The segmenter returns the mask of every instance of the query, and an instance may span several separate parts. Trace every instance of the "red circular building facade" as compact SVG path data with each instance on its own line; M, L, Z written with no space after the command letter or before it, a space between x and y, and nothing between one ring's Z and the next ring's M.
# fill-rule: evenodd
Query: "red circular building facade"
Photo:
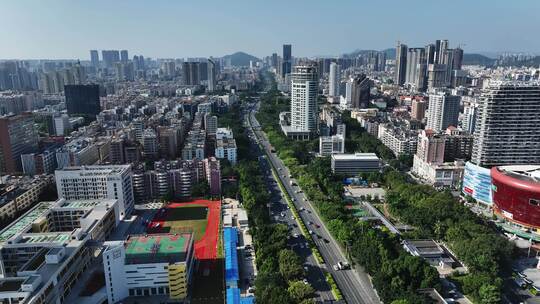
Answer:
M529 228L540 229L540 182L527 173L520 170L512 170L508 167L495 167L491 169L493 204L493 209L495 213L503 217L509 221ZM520 169L524 167L519 165Z

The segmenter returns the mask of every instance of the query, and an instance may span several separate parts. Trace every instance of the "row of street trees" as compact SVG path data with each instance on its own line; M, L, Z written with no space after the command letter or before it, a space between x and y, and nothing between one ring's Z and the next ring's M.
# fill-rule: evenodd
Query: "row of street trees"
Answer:
M420 288L440 287L437 271L420 258L411 256L402 249L399 239L384 229L377 229L366 223L357 221L345 207L345 203L342 197L342 187L340 177L334 175L330 170L330 158L317 158L312 155L317 142L298 142L292 141L283 136L278 126L278 114L287 107L288 101L276 90L270 90L262 98L260 111L257 117L270 141L277 151L279 156L295 177L306 194L325 222L326 226L343 247L348 247L353 258L369 272L373 279L373 283L382 301L386 303L431 303L428 299L416 292ZM387 153L382 147L378 153ZM390 151L387 158L393 157ZM364 146L359 138L359 145Z
M233 131L237 145L239 163L233 167L224 160L222 168L222 176L235 176L238 181L237 186L228 188L226 195L230 197L238 197L247 211L250 223L250 232L253 237L258 273L255 283L255 295L257 303L280 304L307 304L314 303L312 299L314 291L310 285L303 282L305 275L301 259L295 252L289 249L287 242L289 235L288 226L281 224L275 224L271 222L267 206L270 200L266 185L256 159L250 150L247 130L242 126L241 107L235 106L227 113L219 115L219 125L230 127ZM246 101L249 95L241 99Z

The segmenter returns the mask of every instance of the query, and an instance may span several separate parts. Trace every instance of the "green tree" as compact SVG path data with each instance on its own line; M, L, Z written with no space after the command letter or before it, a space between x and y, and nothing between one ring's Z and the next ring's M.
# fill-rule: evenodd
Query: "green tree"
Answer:
M399 300L395 300L390 303L392 304L411 304L408 300L404 299L397 299Z
M291 281L299 279L304 275L304 271L299 256L293 251L288 249L284 249L279 252L279 259L278 257L279 265L279 270L281 274L286 281Z
M480 303L485 304L491 304L500 303L501 299L501 294L500 290L497 286L490 284L485 284L481 286L479 291Z
M301 302L305 299L309 298L313 295L314 291L313 287L312 286L301 281L294 281L289 284L288 291L289 295L293 300L297 302Z
M209 185L207 181L202 181L198 183L194 185L193 185L191 193L192 197L203 197L208 195L210 190Z

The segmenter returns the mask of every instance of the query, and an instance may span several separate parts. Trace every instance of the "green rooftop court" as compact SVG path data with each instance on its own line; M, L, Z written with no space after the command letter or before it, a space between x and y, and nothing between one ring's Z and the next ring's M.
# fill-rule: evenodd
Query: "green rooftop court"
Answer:
M192 244L192 233L184 233L182 234L159 234L132 236L129 237L126 242L126 263L131 264L158 263L166 262L169 263L184 262Z
M7 227L0 231L0 242L4 242L14 236L18 234L24 230L28 227L37 219L46 213L53 206L54 202L41 202L33 208L20 217Z

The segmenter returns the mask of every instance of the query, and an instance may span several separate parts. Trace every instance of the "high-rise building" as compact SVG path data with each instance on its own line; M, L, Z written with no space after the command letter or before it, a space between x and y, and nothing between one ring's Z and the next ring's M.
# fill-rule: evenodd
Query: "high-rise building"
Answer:
M395 75L395 83L398 85L402 85L404 84L406 79L407 61L407 45L403 44L402 44L398 41L396 52Z
M23 113L18 115L4 116L0 117L0 175L22 172L21 155L26 154L38 152L38 133L34 126L33 114L29 113Z
M205 130L207 135L216 135L216 133L218 125L218 120L217 116L214 116L208 113L207 112L204 116L204 120Z
M90 50L90 55L91 65L96 68L99 67L99 54L97 50Z
M160 156L168 158L174 158L178 156L178 150L180 138L179 137L179 129L173 127L159 126L158 128Z
M473 134L475 130L478 103L468 103L464 105L464 109L462 123L462 129L470 133L471 134Z
M441 40L436 40L434 45L435 49L434 50L434 57L433 64L438 64L439 62L440 52L441 44Z
M285 78L285 75L290 74L292 70L292 46L289 44L284 44L283 47L282 63L281 76Z
M375 71L385 71L386 67L386 53L384 52L378 52L377 57L377 66L375 69Z
M437 91L429 94L429 100L426 129L431 129L437 132L444 130L450 126L457 126L460 109L460 96L451 95L447 92L443 91Z
M182 66L183 78L185 86L186 85L199 85L200 83L199 70L199 62L184 62Z
M165 76L170 77L172 78L176 76L176 64L174 60L170 60L163 62L161 66L162 66L161 69L163 72Z
M90 85L66 85L65 88L66 106L68 114L79 114L87 115L89 119L95 120L95 117L101 110L99 94L99 85L92 84Z
M273 53L271 59L271 64L272 68L273 68L277 69L278 65L278 57L277 53Z
M221 194L221 180L220 165L220 161L214 157L210 157L203 160L206 176L207 181L210 188L210 194L213 196L217 196Z
M425 46L426 61L426 65L432 64L435 62L435 58L436 46L433 44L429 44Z
M329 96L334 97L339 95L339 83L341 78L340 75L340 67L337 63L333 62L330 64L329 81Z
M455 70L461 70L462 66L463 56L463 49L462 49L458 47L458 48L453 49L453 62L452 69Z
M106 166L92 166L68 167L55 171L55 176L58 196L67 200L79 200L114 199L118 200L120 210L120 219L122 219L130 214L134 207L134 201L132 181L132 171L130 165L108 165Z
M128 50L121 50L120 53L120 61L123 63L127 63L129 60Z
M425 52L425 48L409 48L407 53L406 66L406 72L405 83L412 85L416 85L418 82L419 73L421 69L420 65L424 65L426 60Z
M70 70L73 78L74 83L72 84L84 84L86 81L86 70L84 66L80 65L80 63L78 63L73 66L72 66Z
M436 44L435 63L440 64L444 64L445 59L444 58L446 52L448 48L449 44L448 40L436 40Z
M364 74L360 74L350 78L349 82L350 82L349 88L350 100L350 107L357 109L360 108L367 108L370 100L371 80ZM349 99L349 96L345 97Z
M145 157L153 159L157 159L158 158L159 150L159 144L158 137L156 133L153 129L149 128L144 130L143 135L143 149Z
M207 88L208 92L212 92L215 90L217 73L216 72L216 65L214 60L212 59L208 59L207 68L207 72L208 76L207 77L207 84L208 82Z
M429 163L440 164L444 162L445 143L445 139L444 135L437 133L430 129L426 129L421 131L418 136L418 141L416 155L418 157L424 162Z
M445 162L449 162L453 161L457 159L464 160L470 160L472 152L473 140L473 135L466 131L461 130L452 126L447 128L445 132L445 150L444 154Z
M202 83L202 81L207 81L208 79L208 63L207 59L200 59L198 67L199 69L198 76L199 74L199 79Z
M318 77L316 65L301 65L299 66L295 66L291 79L291 128L297 131L313 133L317 131L317 109L318 87Z
M422 121L424 119L426 110L427 103L425 101L421 100L416 100L416 99L412 101L411 106L411 118L418 121Z
M427 70L428 78L427 85L429 89L436 88L441 88L448 87L449 83L448 79L447 78L447 65L443 64L429 64L428 67L428 72Z
M115 63L120 61L120 55L118 50L102 50L102 59L105 67L107 68L111 68L113 67Z
M486 167L505 165L540 164L540 133L538 129L540 118L540 83L536 82L491 81L483 91L479 101L477 117L475 127L473 151L471 160L475 164Z

